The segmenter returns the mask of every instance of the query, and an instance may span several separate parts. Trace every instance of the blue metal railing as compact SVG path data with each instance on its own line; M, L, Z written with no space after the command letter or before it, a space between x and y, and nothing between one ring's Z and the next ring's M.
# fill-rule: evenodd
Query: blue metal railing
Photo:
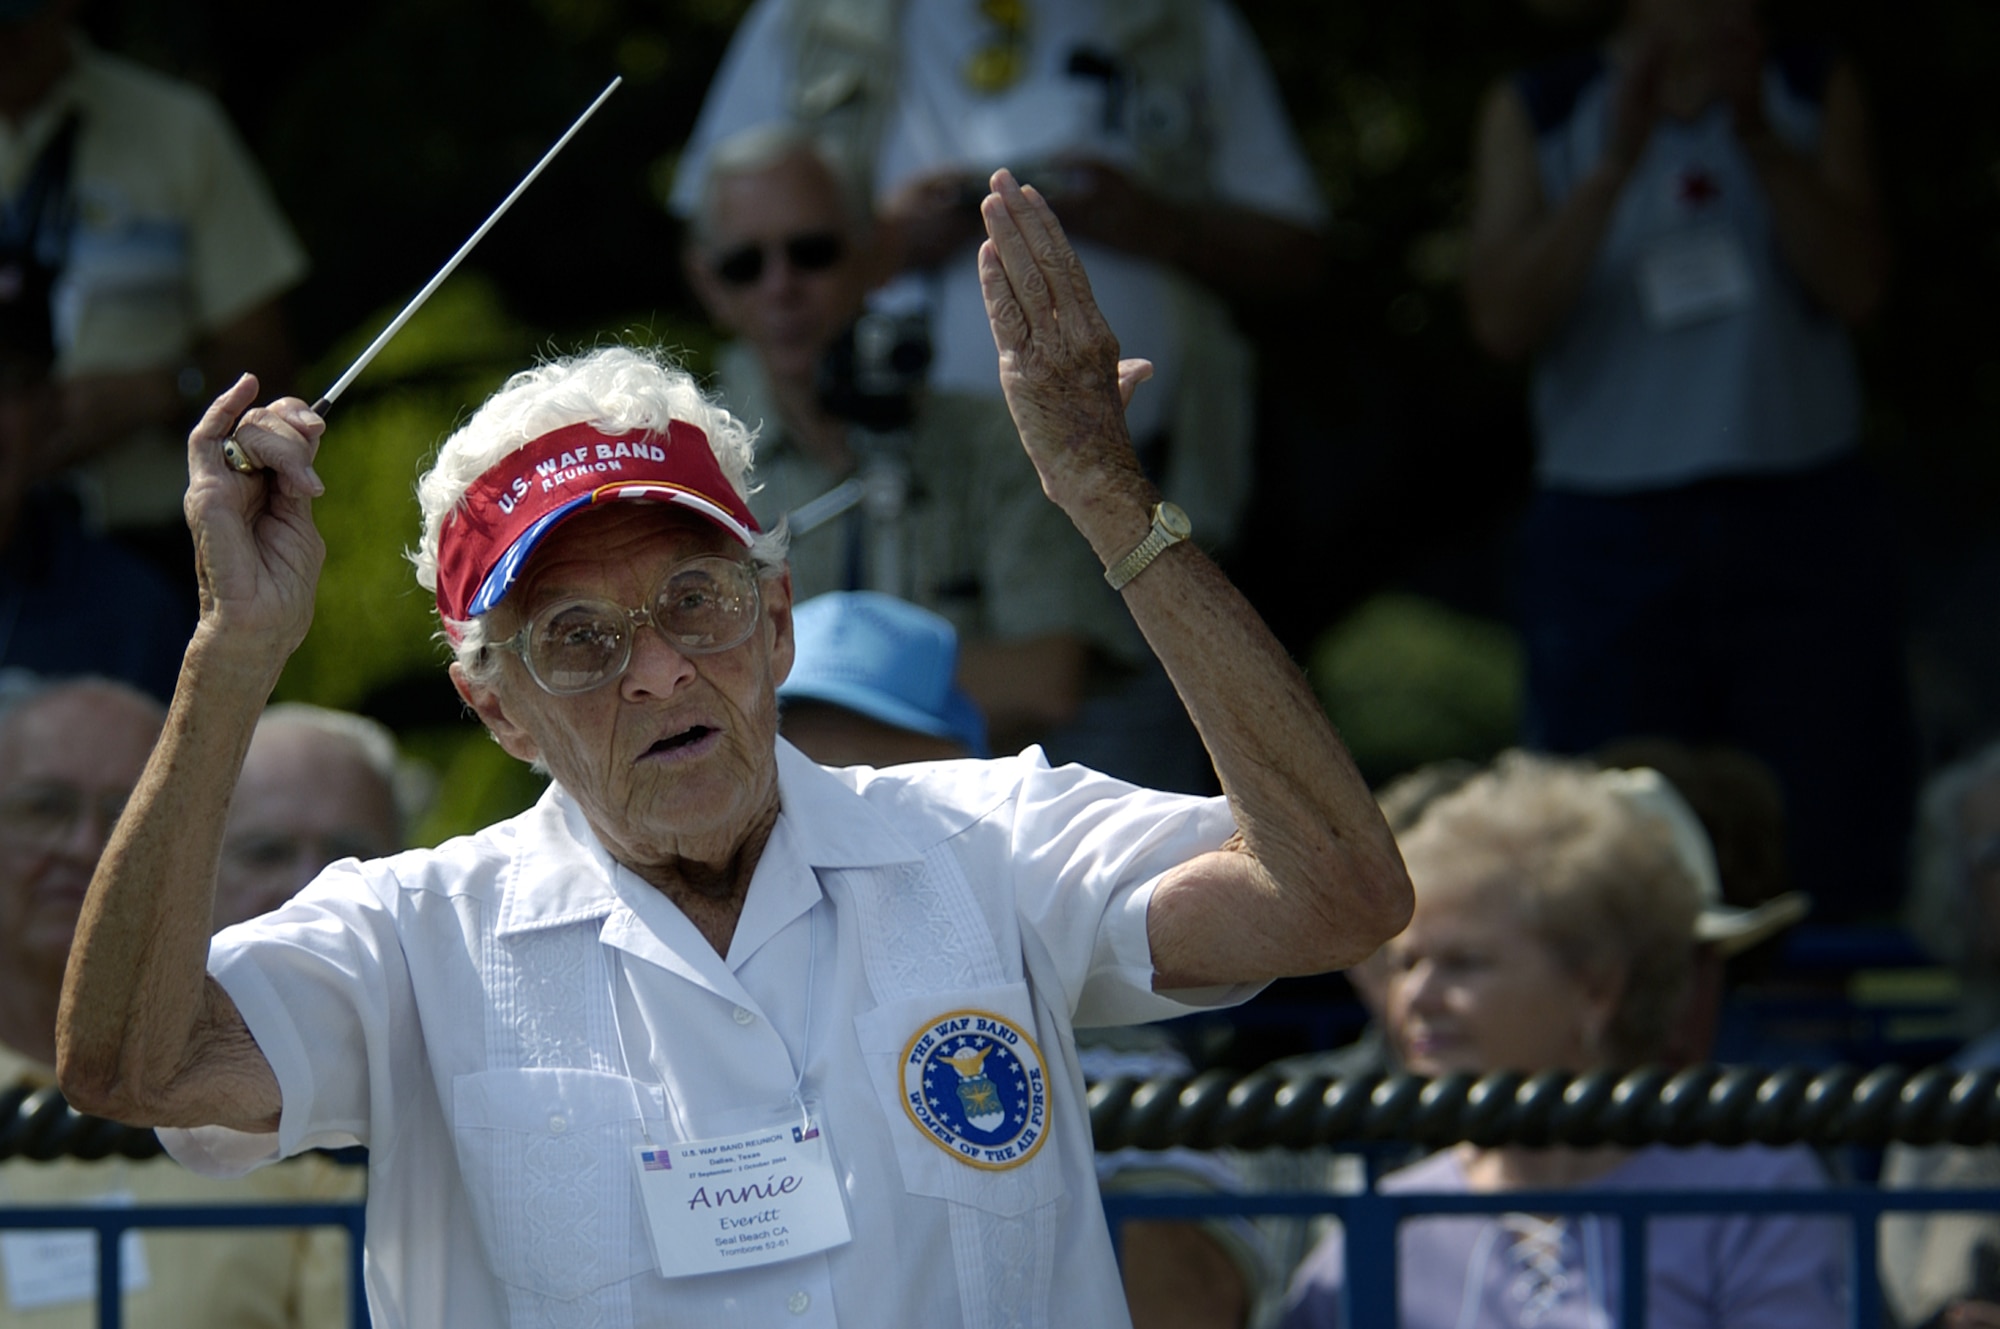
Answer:
M1881 1318L1877 1223L1885 1214L1904 1212L2000 1211L2000 1191L1836 1187L1821 1191L1515 1191L1477 1194L1365 1193L1261 1193L1111 1194L1103 1202L1114 1236L1132 1219L1185 1220L1226 1217L1338 1217L1346 1246L1344 1323L1358 1327L1396 1324L1399 1265L1397 1233L1403 1220L1426 1215L1525 1212L1598 1215L1617 1221L1621 1256L1620 1326L1641 1329L1646 1325L1647 1219L1658 1216L1714 1213L1827 1214L1848 1219L1851 1267L1850 1326L1875 1329ZM116 1208L53 1206L0 1208L0 1230L93 1230L98 1245L98 1323L101 1329L123 1329L121 1240L128 1230L337 1226L349 1231L348 1289L351 1323L358 1329L368 1326L363 1279L364 1205L348 1203L143 1206Z
M1088 1088L1091 1131L1100 1149L1236 1149L1431 1150L1465 1140L1479 1146L1761 1144L1872 1151L1889 1143L1983 1145L2000 1142L2000 1070L1787 1068L1702 1067L1439 1076L1369 1074L1340 1079L1259 1071L1238 1080L1223 1072L1140 1081L1117 1075ZM1335 1214L1344 1220L1353 1326L1394 1324L1399 1224L1415 1215L1525 1211L1598 1214L1619 1220L1625 1326L1643 1325L1648 1216L1693 1213L1819 1213L1846 1217L1852 1229L1854 1325L1871 1325L1881 1306L1876 1224L1884 1213L1923 1210L2000 1212L2000 1191L1883 1191L1847 1185L1824 1191L1577 1191L1458 1194L1381 1193L1117 1193L1104 1202L1115 1226L1126 1218ZM263 1204L232 1206L0 1208L0 1229L86 1230L97 1233L100 1325L121 1327L121 1237L130 1229L339 1225L350 1232L350 1293L354 1324L367 1324L362 1273L363 1208L359 1203ZM46 1090L11 1102L11 1115L0 1114L0 1159L157 1155L153 1135L83 1117Z
M363 1275L364 1205L359 1201L331 1203L278 1203L108 1207L88 1206L0 1207L0 1230L90 1230L96 1232L98 1263L98 1329L123 1329L123 1276L122 1237L131 1230L268 1227L289 1228L340 1226L349 1232L348 1287L350 1322L355 1329L369 1329Z

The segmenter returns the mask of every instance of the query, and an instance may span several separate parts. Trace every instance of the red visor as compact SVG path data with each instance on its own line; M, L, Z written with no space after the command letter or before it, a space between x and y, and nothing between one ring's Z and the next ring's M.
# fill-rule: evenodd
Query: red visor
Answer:
M630 499L672 503L698 513L747 546L761 528L723 474L701 429L676 419L664 434L643 430L608 436L588 422L567 426L534 439L477 478L439 534L437 603L444 620L469 620L490 610L508 592L535 546L560 522L591 504Z

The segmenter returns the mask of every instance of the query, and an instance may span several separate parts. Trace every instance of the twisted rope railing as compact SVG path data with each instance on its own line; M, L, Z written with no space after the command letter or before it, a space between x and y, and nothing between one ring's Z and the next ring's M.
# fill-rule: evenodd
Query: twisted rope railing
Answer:
M33 1089L22 1084L0 1091L0 1162L18 1157L42 1162L67 1157L92 1160L115 1156L141 1160L159 1155L163 1150L152 1130L132 1127L74 1111L55 1087Z
M1261 1070L1240 1077L1226 1071L1145 1080L1112 1076L1090 1087L1087 1102L1097 1148L1264 1149L1403 1142L1432 1148L1463 1141L1481 1145L1779 1145L2000 1144L2000 1070L1804 1068L1766 1069L1710 1066L1680 1070L1451 1074L1433 1079L1403 1073L1342 1078ZM0 1090L0 1159L150 1158L162 1152L154 1133L75 1112L54 1088Z
M1091 1087L1088 1100L1098 1148L1302 1148L1372 1142L1403 1142L1432 1147L1467 1141L1479 1145L1807 1144L1821 1146L2000 1142L2000 1069L1964 1073L1940 1066L1911 1072L1896 1067L1765 1070L1708 1065L1680 1070L1450 1074L1432 1080L1406 1073L1333 1079L1323 1075L1284 1076L1267 1069L1239 1078L1226 1071L1151 1080L1111 1077Z

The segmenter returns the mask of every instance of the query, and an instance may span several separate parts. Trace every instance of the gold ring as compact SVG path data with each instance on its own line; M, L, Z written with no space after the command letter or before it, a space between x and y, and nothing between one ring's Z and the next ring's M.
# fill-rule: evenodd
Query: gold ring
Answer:
M236 472L247 475L257 474L262 468L255 463L232 435L223 440L222 449L225 462Z

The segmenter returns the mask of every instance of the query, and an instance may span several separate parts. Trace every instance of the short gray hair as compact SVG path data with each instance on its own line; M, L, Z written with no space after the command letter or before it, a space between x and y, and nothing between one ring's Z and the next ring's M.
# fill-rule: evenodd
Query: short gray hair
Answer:
M5 751L4 740L21 713L53 697L77 690L106 691L126 699L155 717L163 725L167 708L153 695L125 681L97 674L65 675L45 675L23 668L0 669L0 753Z
M1694 931L1702 894L1664 819L1646 813L1590 763L1517 751L1505 752L1488 768L1429 805L1401 842L1417 894L1427 891L1423 860L1432 857L1511 890L1525 920L1567 972L1579 977L1621 973L1624 985L1605 1035L1604 1054L1614 1063L1629 1066L1657 1058L1664 1050L1693 971Z
M837 195L849 232L856 236L867 230L873 219L872 204L866 193L844 174L813 134L791 121L778 121L755 125L738 131L720 140L707 156L701 180L698 203L690 223L695 240L707 242L717 186L724 179L763 171L788 160L799 159L822 171Z
M423 522L419 548L411 555L421 587L436 592L440 535L446 520L460 507L470 486L505 458L552 430L587 422L610 434L641 430L663 433L676 419L701 429L723 474L741 499L752 493L754 434L700 387L692 376L657 349L615 345L549 361L513 376L442 444L436 461L416 484ZM460 665L477 676L488 671L485 628L479 618L444 624ZM774 575L784 567L787 538L782 525L753 539L750 554L762 575Z

